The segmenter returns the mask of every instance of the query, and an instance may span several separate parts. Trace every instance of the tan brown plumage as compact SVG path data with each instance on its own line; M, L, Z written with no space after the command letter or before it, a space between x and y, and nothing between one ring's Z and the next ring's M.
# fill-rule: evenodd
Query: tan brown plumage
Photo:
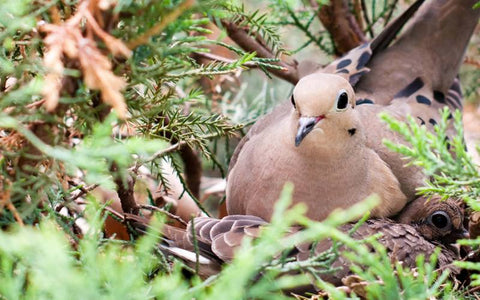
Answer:
M388 219L371 219L362 224L351 236L355 239L360 240L377 233L383 234L378 240L387 250L388 254L392 261L399 261L408 267L416 267L416 257L422 253L428 258L434 251L436 247L440 247L441 251L438 260L438 267L450 267L451 262L458 258L458 254L449 244L468 235L463 226L463 211L456 202L452 200L440 201L439 197L435 197L429 201L422 197L410 203L394 220ZM269 226L267 222L258 217L245 215L233 215L220 219L199 217L190 222L186 230L172 227L167 225L162 229L166 238L166 245L162 246L164 251L182 259L193 267L196 261L193 244L197 243L201 259L200 266L200 274L205 277L218 273L222 264L230 262L245 237L258 238L262 227ZM330 240L323 240L312 244L307 243L298 245L290 252L290 256L302 261L326 251L332 245ZM340 256L332 266L341 268L336 274L324 275L323 279L339 285L341 279L349 274L349 261ZM147 224L135 217L129 221L134 227L143 229ZM340 227L340 231L349 232L356 224L350 223ZM299 231L301 227L294 227L286 234L294 234ZM185 254L190 251L190 255Z
M371 42L354 49L350 53L319 71L302 78L295 87L290 101L281 105L254 125L238 146L231 161L227 184L227 208L229 214L251 214L269 221L275 204L285 183L290 180L295 186L293 201L307 204L309 217L316 220L322 220L336 207L346 208L373 193L379 194L383 202L371 212L374 217L392 216L399 212L407 202L414 199L416 188L423 185L425 177L421 169L413 166L407 168L401 156L388 150L381 141L385 138L397 142L404 142L401 138L387 129L377 116L379 112L386 112L403 121L409 114L431 131L439 118L438 109L445 106L451 109L461 108L461 93L458 81L455 77L468 41L478 20L480 10L472 10L475 0L433 0L421 5L423 1L418 1ZM400 29L418 9L410 26L393 45L389 45Z

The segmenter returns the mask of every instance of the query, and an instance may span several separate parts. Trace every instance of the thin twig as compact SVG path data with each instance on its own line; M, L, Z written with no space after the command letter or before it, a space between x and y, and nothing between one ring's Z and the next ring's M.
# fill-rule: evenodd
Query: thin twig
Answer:
M162 213L175 220L181 223L182 225L187 226L187 223L182 219L180 217L165 210L155 206L144 204L140 205L141 210L142 209L145 209Z
M471 294L479 290L480 290L480 286L476 286L466 291L464 294Z
M235 60L231 59L225 57L210 53L200 52L195 52L195 56L196 55L200 57L214 61L217 61L226 63L230 64L236 62ZM255 68L259 66L254 62L247 62L242 65L249 67L250 68Z
M167 154L175 151L181 147L182 146L186 144L186 142L182 141L179 142L167 148L157 152L150 157L144 162L149 162L154 160Z
M6 207L10 210L13 215L15 219L19 224L20 226L24 226L24 223L20 215L15 207L10 200L6 203Z
M98 184L94 184L86 187L79 187L80 190L78 194L74 195L70 195L72 196L64 200L69 201L74 201L79 198L95 189L100 185Z
M27 105L26 104L26 108L35 108L42 105L45 101L45 99L41 99L41 100L36 101Z
M466 64L467 64L477 67L475 68L480 68L480 61L472 57L467 57L469 56L465 57L464 62Z
M257 57L266 58L275 58L275 56L271 50L262 43L258 41L249 34L247 29L240 27L233 23L228 21L222 20L222 24L225 28L230 38L239 46L244 50L248 52L256 52ZM288 81L293 84L297 83L299 79L296 65L289 64L283 61L278 62L272 64L281 66L283 69L278 70L274 69L269 70L271 73L278 77Z
M390 21L393 15L393 13L395 9L396 5L397 7L398 0L394 0L394 1L391 5L389 12L385 18L384 28L386 25L387 27L387 25Z
M162 18L161 22L157 24L135 39L127 43L127 48L133 49L141 45L148 43L149 39L153 36L160 34L166 27L168 25L178 18L181 14L194 5L195 0L187 0L182 2L178 7Z
M36 101L25 106L28 109L35 108L42 105L45 101L45 99L41 99L41 100ZM4 109L5 114L6 113L9 114L13 112L16 107L17 106L10 106ZM38 121L36 121L36 124L40 124L40 122ZM30 122L31 125L34 122ZM44 123L42 122L41 122L42 124Z
M3 192L3 195L0 195L0 197L1 203L0 201L1 206L6 206L7 209L10 210L10 211L17 222L20 226L24 226L24 223L20 215L15 207L11 201L10 196L10 192L9 188L5 188Z
M139 168L145 163L151 162L167 154L175 151L179 149L180 149L181 146L186 145L186 142L182 141L177 143L176 143L165 149L158 151L146 159L136 163L131 169L132 172L137 173Z
M372 24L370 20L369 21L368 10L366 6L365 0L361 0L361 4L363 12L364 19L366 24L367 31L368 31L372 39L374 36L373 30L372 28Z
M195 227L194 218L191 218L190 223L191 221L191 233L193 241L194 250L196 258L195 267L195 272L198 277L199 273L199 250L197 237Z
M102 208L112 214L116 217L122 220L124 220L124 216L123 214L118 212L111 207L107 206L102 207ZM74 202L78 205L87 205L88 203L86 201L82 200L77 200Z
M137 215L139 211L139 207L135 199L134 188L136 180L134 177L127 175L126 181L125 183L120 175L116 175L116 177L114 181L117 186L117 193L120 200L122 209L124 213L128 213L132 214ZM117 167L115 162L112 167L112 171L117 171Z

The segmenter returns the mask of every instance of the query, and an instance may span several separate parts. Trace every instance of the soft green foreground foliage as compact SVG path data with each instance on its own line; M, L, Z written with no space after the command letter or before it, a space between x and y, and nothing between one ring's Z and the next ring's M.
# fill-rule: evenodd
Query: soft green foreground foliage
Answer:
M422 167L430 178L423 187L419 189L419 193L430 195L437 194L447 198L452 197L465 200L471 213L480 211L480 205L478 201L480 194L480 176L478 168L467 151L463 138L462 115L460 111L453 112L453 120L450 120L451 112L445 109L442 114L442 120L435 128L435 134L429 133L424 126L419 126L413 118L409 118L408 123L401 123L386 115L381 116L383 120L387 122L391 129L401 134L412 146L396 145L388 141L384 141L389 148L402 154L414 164ZM480 271L480 263L463 261L455 263L461 267L476 272ZM472 247L477 253L480 246L480 237L475 239L460 241L460 244ZM472 274L470 286L480 286L480 279L478 274ZM452 123L456 134L452 139L447 138L447 126Z
M462 116L461 112L457 111L453 114L454 129L457 134L451 139L446 135L448 119L451 114L449 110L445 109L442 115L442 122L435 127L435 133L428 132L425 126L419 126L411 116L406 124L396 121L386 116L382 116L383 120L387 121L391 129L401 134L411 146L401 145L395 145L388 141L386 141L387 146L393 150L402 154L407 158L410 159L412 164L420 166L430 178L426 183L425 187L418 188L420 193L429 195L440 194L445 198L452 197L463 199L468 203L470 207L476 210L480 210L480 207L477 200L480 195L480 180L478 166L475 165L467 151L463 138L463 131Z
M393 268L380 245L371 241L379 253L371 253L364 244L335 229L339 225L360 217L377 203L377 198L372 198L345 211L339 211L321 223L311 221L303 216L306 208L299 205L286 212L292 188L288 186L276 208L272 223L263 233L261 238L253 242L247 241L242 247L234 261L226 267L219 275L204 282L197 278L187 280L182 273L180 264L175 262L173 266L164 263L164 256L157 251L158 235L153 231L136 241L134 246L101 239L102 217L98 208L92 205L87 208L86 217L91 227L74 249L65 234L58 228L53 220L45 219L39 226L27 228L14 228L7 232L0 232L0 295L7 299L212 299L278 299L288 297L280 290L315 282L328 291L334 299L344 299L346 295L318 278L310 276L307 269L303 274L281 276L280 267L269 267L272 257L282 250L304 241L331 238L347 245L350 249L348 255L356 265L355 272L370 283L368 293L372 299L426 299L433 296L447 296L450 291L443 286L447 273L440 275L434 272L431 264L419 259L418 276L414 276L412 270L406 270L397 265ZM285 231L295 222L306 226L305 230L296 235L284 238ZM159 228L160 222L155 222L154 228ZM394 274L395 269L398 273L398 278Z

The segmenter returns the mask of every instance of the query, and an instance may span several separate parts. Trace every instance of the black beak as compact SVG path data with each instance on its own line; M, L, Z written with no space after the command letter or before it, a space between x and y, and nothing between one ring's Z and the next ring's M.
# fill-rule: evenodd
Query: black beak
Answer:
M463 227L452 231L451 233L447 235L442 238L442 242L447 244L451 244L456 243L457 240L462 239L468 239L470 236L468 231L462 226Z
M313 130L318 119L317 117L300 117L299 120L298 130L295 139L295 146L298 147L308 133L309 133Z
M460 230L459 234L458 235L458 239L468 239L470 238L470 234L469 233L466 229L462 227Z

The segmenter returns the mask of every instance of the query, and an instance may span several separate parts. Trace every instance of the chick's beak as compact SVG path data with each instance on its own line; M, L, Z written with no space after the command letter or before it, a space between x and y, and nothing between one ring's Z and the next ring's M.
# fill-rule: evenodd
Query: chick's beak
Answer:
M458 239L468 239L470 238L470 234L469 233L466 229L462 227L460 230L459 234L458 235Z
M461 228L454 230L448 235L443 237L442 240L442 242L449 244L456 243L457 240L462 239L468 239L470 236L468 231L462 226Z
M317 117L301 117L299 118L298 127L297 133L295 139L295 146L298 147L303 140L306 136L306 135L312 131L317 123L325 117L323 116L319 116Z

